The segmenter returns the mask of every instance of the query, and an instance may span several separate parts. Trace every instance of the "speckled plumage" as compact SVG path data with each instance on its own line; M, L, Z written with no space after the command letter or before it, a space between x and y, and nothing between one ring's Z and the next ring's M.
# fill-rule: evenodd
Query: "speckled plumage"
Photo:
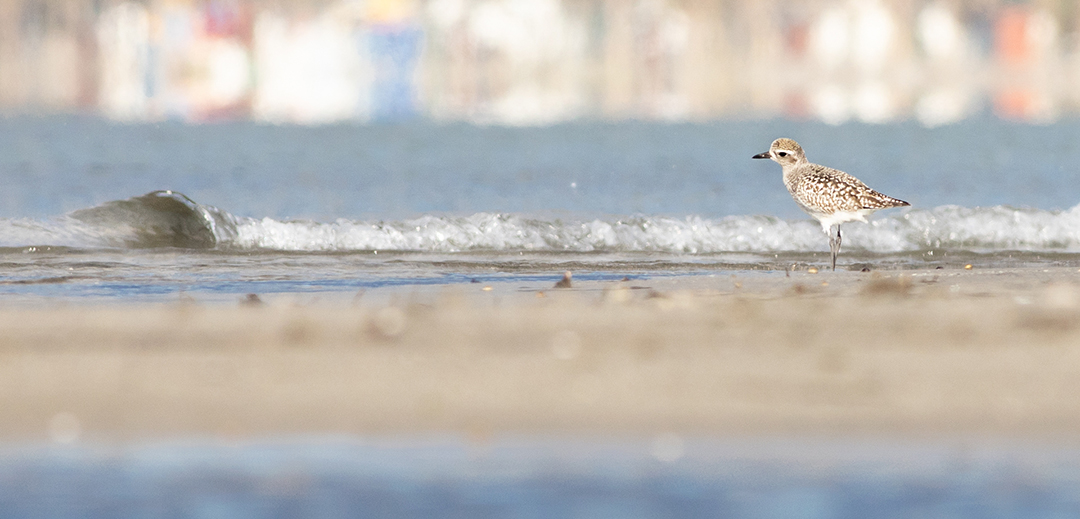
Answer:
M785 168L784 183L796 202L806 211L812 215L821 214L827 215L839 212L853 212L882 209L909 205L907 202L885 195L870 188L863 182L844 172L816 164L806 162L789 168Z
M841 239L839 225L849 221L866 221L865 217L877 210L911 205L907 202L885 195L872 189L855 177L839 170L808 162L800 145L792 139L780 138L773 142L768 152L756 155L752 158L768 158L781 164L783 171L783 181L796 203L805 211L819 221L825 233L830 235L830 245L833 252L833 270ZM837 226L836 238L832 238L831 229L833 225Z

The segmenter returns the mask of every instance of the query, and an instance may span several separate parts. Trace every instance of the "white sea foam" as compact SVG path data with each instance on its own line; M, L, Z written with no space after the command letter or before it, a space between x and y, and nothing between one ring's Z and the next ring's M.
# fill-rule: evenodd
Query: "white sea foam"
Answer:
M790 252L827 250L828 242L817 223L810 220L785 220L764 216L733 216L721 218L638 216L626 218L574 220L538 219L517 215L482 213L466 216L425 216L411 220L384 222L362 222L342 220L333 223L285 222L269 219L238 222L235 239L223 246L295 251L383 250L445 252L474 251L529 251L713 253L724 252ZM1003 207L975 208L944 206L929 210L916 210L875 217L869 224L851 223L844 226L844 249L883 253L939 249L982 251L1004 250L1080 252L1080 206L1066 211L1049 211Z
M49 245L82 248L118 247L135 248L165 247L326 252L369 251L469 252L486 251L653 252L699 254L731 252L779 253L827 250L828 242L817 223L809 219L789 220L757 215L716 218L648 216L579 219L539 218L520 214L480 213L465 216L426 215L413 219L390 221L359 221L340 219L334 222L288 221L237 217L219 209L201 205L175 192L158 192L79 211L52 220L0 219L0 245L11 247ZM912 209L877 214L868 224L852 223L844 225L844 250L880 253L899 253L924 250L1019 251L1080 253L1080 206L1061 212L1000 206L977 208L943 206L932 209Z
M817 225L810 222L790 222L762 216L734 217L712 220L694 216L681 218L639 216L625 219L547 220L509 214L479 213L464 217L424 216L416 219L390 222L358 222L342 220L332 223L300 222L284 222L271 219L253 220L238 224L236 239L227 246L296 251L382 250L448 252L473 251L626 251L693 253L732 251L768 251L813 249L813 241L821 239L820 232L811 232Z

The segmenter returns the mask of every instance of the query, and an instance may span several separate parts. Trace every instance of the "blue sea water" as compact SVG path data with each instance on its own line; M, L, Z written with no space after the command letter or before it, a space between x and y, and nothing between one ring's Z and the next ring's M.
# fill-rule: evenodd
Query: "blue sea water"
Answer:
M395 221L430 214L493 213L594 216L627 215L716 218L765 214L787 220L803 218L779 182L779 168L773 163L749 160L779 136L793 137L804 145L809 159L853 173L877 189L904 199L924 210L949 205L971 208L1003 206L1051 211L1071 209L1080 202L1075 190L1080 120L1040 126L985 118L929 129L914 123L879 125L776 121L728 121L701 123L579 122L543 127L508 127L426 122L378 125L278 126L247 122L195 125L175 123L123 124L87 117L11 117L0 120L0 172L5 180L0 218L45 218L158 190L176 190L199 202L245 217L332 222L338 219Z
M190 517L194 518L499 517L591 518L732 517L769 519L897 517L1044 518L1075 517L1080 513L1080 452L1004 442L942 441L937 443L848 439L769 438L721 441L662 435L652 439L509 438L472 442L457 438L366 439L336 438L250 442L194 441L95 447L32 447L0 453L0 517Z
M334 291L373 285L464 282L510 263L514 274L557 278L568 265L582 277L780 268L793 262L824 262L828 248L819 226L796 207L782 185L777 164L749 159L780 135L799 139L811 160L851 172L879 191L911 202L913 207L876 213L869 224L847 224L840 267L915 268L975 257L984 264L1077 263L1080 258L1079 121L1039 126L986 118L930 129L911 123L879 125L778 121L726 121L697 123L577 122L545 127L500 127L424 121L379 125L279 126L245 122L198 125L173 123L121 124L91 117L17 117L0 118L0 261L10 266L0 285L0 294L151 299L178 293Z

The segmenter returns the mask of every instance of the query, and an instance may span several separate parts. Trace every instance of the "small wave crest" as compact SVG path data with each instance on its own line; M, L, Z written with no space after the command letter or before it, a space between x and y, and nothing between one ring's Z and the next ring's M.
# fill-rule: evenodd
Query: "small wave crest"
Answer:
M84 229L91 230L91 234L110 245L132 248L149 248L166 247L204 249L213 248L222 243L226 243L235 235L236 219L231 215L212 207L199 204L182 194L170 191L155 191L145 195L124 200L111 201L99 206L75 211L68 216L83 224Z
M340 219L334 222L293 221L239 217L171 191L157 191L138 197L114 201L46 221L21 218L0 220L0 246L13 247L45 245L84 248L147 248L168 247L194 249L295 251L300 252L403 251L447 253L493 251L720 253L729 252L779 253L827 250L828 242L817 223L809 219L785 220L768 216L731 216L719 218L650 216L590 219L535 218L520 214L480 213L466 216L430 215L398 221L359 221ZM981 252L1000 250L1080 253L1080 205L1062 212L999 206L980 208L943 206L931 209L911 209L876 215L869 224L852 223L844 225L844 250L878 253L897 253L936 249Z
M0 246L7 247L40 246L55 246L81 248L124 248L141 249L167 247L191 249L211 249L230 242L234 238L237 220L234 216L212 207L198 204L182 194L170 191L155 191L145 195L106 203L98 206L77 210L64 216L47 220L37 220L22 218L0 220Z

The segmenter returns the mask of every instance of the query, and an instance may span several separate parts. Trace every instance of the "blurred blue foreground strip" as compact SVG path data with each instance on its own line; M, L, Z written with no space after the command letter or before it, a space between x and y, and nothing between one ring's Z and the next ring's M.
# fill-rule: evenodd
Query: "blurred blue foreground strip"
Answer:
M6 446L0 458L0 517L144 518L149 517L245 518L432 517L741 517L770 518L959 517L1080 517L1080 450L1026 444L960 441L909 442L827 439L767 439L725 440L685 438L667 433L650 439L604 440L569 438L522 438L468 441L455 438L372 440L345 438L304 438L257 443L193 442L111 446Z

